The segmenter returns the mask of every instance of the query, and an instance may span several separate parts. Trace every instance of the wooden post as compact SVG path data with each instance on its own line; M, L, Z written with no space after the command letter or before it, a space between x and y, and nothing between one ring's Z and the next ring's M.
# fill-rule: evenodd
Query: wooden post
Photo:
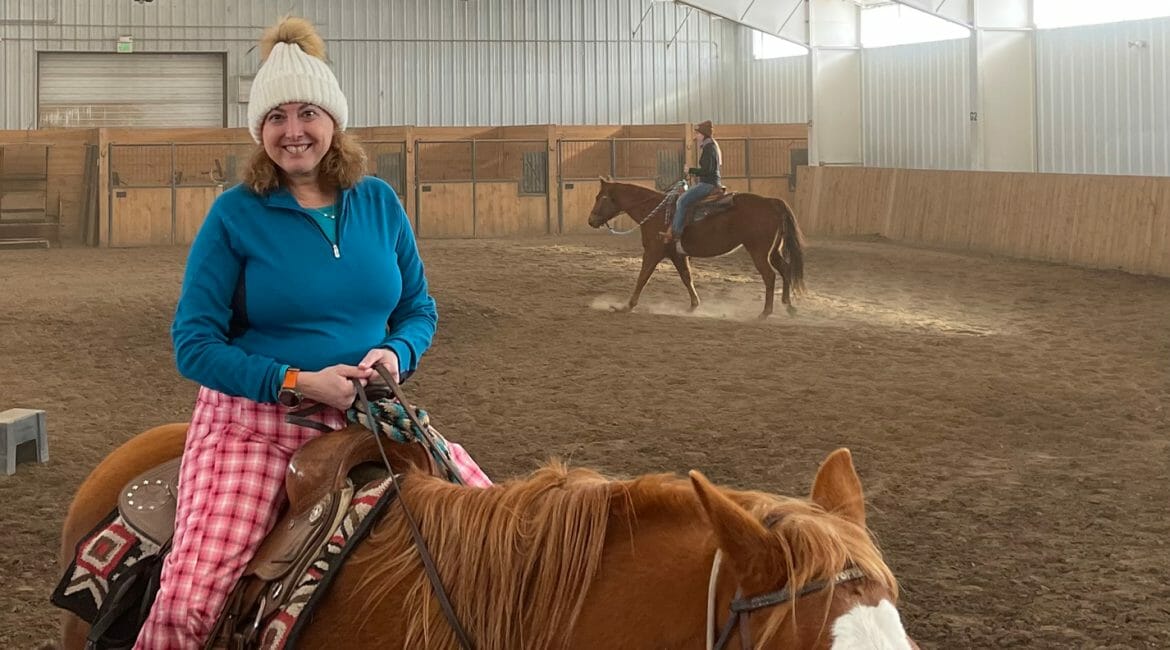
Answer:
M98 240L97 247L111 247L110 233L111 203L111 188L109 183L110 175L109 144L109 135L106 128L99 128L97 140L98 152L98 205L99 209Z
M416 135L414 126L407 126L403 136L405 150L404 195L404 209L412 222L416 235L419 227L419 216L417 212L417 184L415 158L416 142Z
M559 177L559 163L557 133L557 126L549 124L546 132L547 156L547 174L546 197L547 234L560 234L561 230L559 214L561 214L561 201Z

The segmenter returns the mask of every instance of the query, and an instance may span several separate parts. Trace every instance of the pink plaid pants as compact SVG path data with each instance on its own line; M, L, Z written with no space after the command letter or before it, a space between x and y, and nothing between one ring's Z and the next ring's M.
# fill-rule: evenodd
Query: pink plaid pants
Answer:
M135 650L197 650L205 644L229 593L278 516L285 497L283 488L286 467L295 450L321 433L313 429L283 422L287 409L279 404L263 404L204 388L200 389L188 432L179 479L179 492L172 550L164 562L157 597L135 645ZM468 485L482 487L492 484L462 447L451 442L451 455ZM347 425L343 412L328 408L312 418L334 429Z

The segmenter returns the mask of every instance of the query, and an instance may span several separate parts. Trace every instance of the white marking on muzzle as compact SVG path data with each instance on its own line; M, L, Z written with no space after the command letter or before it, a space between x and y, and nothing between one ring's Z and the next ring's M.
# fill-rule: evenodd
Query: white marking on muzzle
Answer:
M883 600L876 606L857 605L843 615L837 618L833 625L833 641L830 650L910 650L911 647L896 608L888 600Z

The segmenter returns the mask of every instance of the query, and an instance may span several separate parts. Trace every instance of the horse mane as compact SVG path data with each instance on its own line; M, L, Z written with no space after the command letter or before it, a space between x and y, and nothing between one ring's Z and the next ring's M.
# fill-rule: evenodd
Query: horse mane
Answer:
M484 489L459 487L414 471L404 478L403 496L420 527L462 624L481 650L502 650L519 647L540 649L564 647L583 608L590 585L600 569L610 520L617 517L632 520L644 512L678 512L679 522L691 522L704 515L689 481L670 474L649 475L626 481L611 480L589 469L570 469L557 460L528 476ZM806 501L720 488L759 518L783 514L772 530L782 539L789 558L790 589L796 590L812 581L830 578L851 563L891 589L896 589L894 578L864 529L837 517L826 517L823 509ZM361 619L368 620L374 608L398 590L407 622L403 647L457 647L455 636L439 607L435 607L430 585L397 506L372 531L365 544L374 548L351 561L351 569L363 576L354 594L365 594ZM776 615L764 627L760 643L778 631L783 616Z

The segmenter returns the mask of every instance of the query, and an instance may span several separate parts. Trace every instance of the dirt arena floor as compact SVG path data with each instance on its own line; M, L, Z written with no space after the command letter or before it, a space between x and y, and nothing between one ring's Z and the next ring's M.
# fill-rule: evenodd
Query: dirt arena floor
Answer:
M423 241L422 248L441 316L439 332L411 391L447 436L463 443L496 478L529 471L553 454L617 475L699 468L721 483L805 495L819 460L837 446L851 447L868 496L870 524L904 590L901 608L908 629L926 648L1170 648L1170 280L907 248L877 241L813 241L807 257L808 295L798 298L799 315L758 322L763 288L744 253L694 263L703 307L688 316L685 292L668 264L659 268L634 314L611 312L631 290L639 260L636 240L595 236L514 241ZM16 476L0 478L0 648L29 648L56 635L57 613L46 601L59 573L55 561L61 517L76 486L103 455L139 430L188 417L196 389L173 370L168 330L186 252L180 249L68 250L0 252L0 408L35 407L47 410L52 462L20 465Z

